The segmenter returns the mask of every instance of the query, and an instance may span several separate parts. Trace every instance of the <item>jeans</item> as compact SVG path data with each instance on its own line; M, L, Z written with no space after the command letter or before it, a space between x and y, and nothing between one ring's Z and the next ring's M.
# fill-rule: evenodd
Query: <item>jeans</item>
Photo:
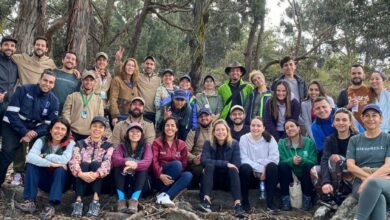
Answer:
M98 178L94 181L90 183L85 182L85 181L78 177L76 177L75 180L75 186L76 196L84 196L86 188L89 184L90 186L91 184L93 193L97 193L98 195L101 193L102 183L103 183L102 178ZM101 164L102 163L96 162L95 161L91 163L81 162L80 166L83 173L84 172L95 172L100 168Z
M279 179L282 197L283 196L289 195L289 186L293 181L292 172L292 168L289 164L280 162L278 166ZM312 195L313 189L313 185L310 176L310 170L315 165L310 163L306 163L302 165L303 171L302 176L297 176L300 182L301 182L301 186L303 195L310 196Z

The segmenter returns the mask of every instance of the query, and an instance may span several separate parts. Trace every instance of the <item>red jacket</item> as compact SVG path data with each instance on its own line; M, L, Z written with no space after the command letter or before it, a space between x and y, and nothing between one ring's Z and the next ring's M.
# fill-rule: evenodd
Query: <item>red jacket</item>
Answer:
M152 145L153 157L152 165L154 173L157 179L161 174L163 169L163 165L171 161L177 160L181 161L183 170L184 171L187 165L187 154L188 154L186 146L184 141L178 139L173 143L171 147L169 147L169 146L166 142L163 144L161 136L154 141Z

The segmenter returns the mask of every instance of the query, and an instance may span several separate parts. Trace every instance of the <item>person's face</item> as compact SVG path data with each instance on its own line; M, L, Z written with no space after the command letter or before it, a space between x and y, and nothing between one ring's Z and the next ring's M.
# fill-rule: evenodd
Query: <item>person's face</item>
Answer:
M215 85L214 81L210 78L207 78L204 83L204 88L207 90L213 90L215 89Z
M67 53L63 59L62 61L63 67L64 67L69 70L70 70L75 68L77 64L77 60L76 55L75 55L71 53Z
M385 82L382 78L379 73L375 72L371 74L370 80L370 84L373 89L383 89L384 87Z
M202 114L198 117L199 121L199 122L203 127L207 127L210 123L212 119L211 120L211 115L209 115L205 113Z
M130 60L126 63L125 67L125 71L128 76L134 75L133 74L135 70L135 65L134 61Z
M242 75L241 69L236 67L237 68L231 68L230 73L229 72L230 79L232 82L236 82L240 80Z
M181 89L188 90L191 88L191 84L189 80L185 78L183 79L179 82L179 86Z
M352 67L351 70L351 81L353 85L360 85L362 84L365 77L365 74L363 69L361 68L363 67Z
M96 61L96 67L97 69L102 70L106 69L106 68L108 64L108 60L103 56L101 56L97 58Z
M169 73L165 73L163 76L163 83L167 85L168 84L173 84L174 80L174 75L173 75Z
M151 59L147 59L143 64L143 68L144 72L148 74L152 74L154 72L155 68L155 61L154 63Z
M140 117L144 112L144 106L142 102L138 100L133 101L130 105L130 114L134 117Z
M366 130L373 130L379 128L381 123L383 119L383 117L379 113L374 110L367 110L362 116L362 121Z
M181 109L185 106L186 102L186 100L181 98L177 98L173 99L173 101L175 108L180 109Z
M2 43L0 47L0 51L4 53L6 55L4 56L11 57L16 51L16 44L12 41L6 41Z
M288 76L293 76L295 72L296 68L296 66L294 60L289 60L289 61L283 64L283 68L282 69L284 74Z
M238 109L234 110L230 115L230 118L235 125L240 125L244 123L244 120L245 116L244 112Z
M50 133L53 140L54 141L60 142L65 136L67 131L67 127L63 124L60 122L56 122L53 127L50 129Z
M321 119L325 119L329 118L332 109L330 105L326 100L323 100L319 102L315 102L313 108L314 108L314 112L316 116L317 117Z
M178 129L174 120L172 119L170 120L169 120L165 123L164 130L166 137L175 137L175 135L178 130Z
M265 82L263 78L258 75L254 75L256 76L252 77L252 82L255 86L256 88L260 88L264 86L265 86Z
M318 97L320 96L320 92L319 88L317 84L311 84L308 89L308 93L311 100L313 100Z
M297 136L298 135L299 135L300 130L299 126L298 126L294 123L290 121L285 124L285 130L288 137L292 138Z
M129 130L128 135L130 141L135 142L139 142L141 140L142 132L137 128L133 128Z
M279 84L276 89L276 96L279 102L280 101L284 101L286 99L287 95L287 91L284 85L283 84Z
M55 84L56 77L52 76L53 75L44 74L40 80L39 82L39 86L42 92L47 93L51 91L54 88Z
M104 135L105 131L105 126L100 122L96 122L92 124L90 128L90 133L91 137L96 138L100 138Z
M253 119L251 122L250 127L250 131L252 135L257 137L261 136L265 129L265 128L261 120L257 119Z
M89 76L87 77L86 78L82 80L82 85L85 90L90 91L88 90L93 90L94 87L96 83L96 80Z
M347 113L339 112L340 113L336 113L333 121L333 125L337 131L341 133L349 130L352 124L348 114Z
M224 124L220 123L216 125L214 129L214 137L215 137L217 141L221 141L222 142L226 140L228 135L226 126Z
M39 57L40 57L44 56L47 52L48 51L47 42L45 40L39 39L35 42L34 47L34 54Z

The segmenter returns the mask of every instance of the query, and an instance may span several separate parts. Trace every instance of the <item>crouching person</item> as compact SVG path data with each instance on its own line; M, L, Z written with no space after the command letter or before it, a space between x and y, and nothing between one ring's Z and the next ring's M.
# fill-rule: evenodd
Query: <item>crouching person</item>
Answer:
M89 209L86 216L92 216L97 217L100 213L99 195L102 187L102 179L110 173L111 165L111 158L114 148L112 144L108 142L106 137L103 136L105 132L107 121L103 116L95 116L92 120L90 127L90 136L83 140L78 141L75 146L73 151L72 158L69 163L69 167L72 173L75 177L75 182L76 200L73 204L73 210L71 215L74 217L81 217L83 208L82 198L84 195L87 186L92 186L93 200L89 205Z
M152 161L153 156L151 146L144 141L143 128L140 123L130 123L127 130L124 140L124 143L118 145L113 153L112 160L114 171L116 188L118 196L117 208L119 212L122 212L134 214L138 211L138 200L144 185L147 178L148 169ZM126 202L126 197L130 197L127 205Z
M39 188L44 191L49 193L49 203L42 211L40 215L41 219L50 219L55 216L55 207L61 203L63 193L67 179L67 164L70 160L75 143L70 133L70 124L65 118L57 118L52 121L48 128L49 134L36 140L28 154L26 160L26 171L24 191L23 193L24 199L24 203L17 203L16 206L22 210L28 212L34 212L36 209L36 199Z

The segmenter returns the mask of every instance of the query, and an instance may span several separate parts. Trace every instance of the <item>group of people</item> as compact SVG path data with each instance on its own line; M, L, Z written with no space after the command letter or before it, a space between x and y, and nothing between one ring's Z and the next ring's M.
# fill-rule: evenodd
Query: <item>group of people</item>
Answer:
M326 93L319 80L308 83L296 73L297 65L292 57L283 57L280 62L282 74L276 78L269 87L263 74L256 69L249 74L250 84L242 80L247 71L240 63L234 62L224 69L229 78L217 88L217 82L212 75L203 76L201 83L204 89L196 94L192 87L193 82L189 75L180 76L175 86L175 72L171 69L165 69L159 74L155 73L157 62L153 56L148 56L143 60L141 73L136 59L128 58L122 63L124 49L119 49L115 55L113 76L108 70L109 56L103 52L96 53L94 66L81 72L77 70L77 54L69 51L64 54L61 68L57 68L52 59L46 56L49 41L43 37L38 37L33 41L33 54L16 54L17 39L6 35L0 42L0 108L2 145L0 153L0 185L4 182L8 167L13 162L12 185L24 185L24 201L16 204L18 208L28 212L35 212L38 188L49 193L49 201L40 214L43 219L51 219L55 214L55 207L61 204L62 194L72 186L76 196L71 216L83 217L83 197L92 193L92 200L88 208L87 216L99 216L101 212L100 195L114 184L118 199L117 210L121 212L137 213L139 197L157 191L156 203L168 207L175 207L173 200L184 188L199 189L199 208L207 213L212 211L212 190L219 189L230 191L233 198L234 216L242 217L252 209L249 200L249 189L259 189L269 211L290 210L292 199L289 194L289 188L295 177L300 181L302 193L302 209L311 210L316 192L324 203L339 205L349 193L360 196L356 219L380 218L386 215L386 203L390 198L390 184L387 180L390 172L390 110L387 104L390 99L390 92L384 87L388 77L383 72L375 71L370 75L369 86L364 85L365 73L361 65L352 65L351 70L351 86L341 91L336 103ZM275 197L278 184L281 192L281 205L275 205Z

